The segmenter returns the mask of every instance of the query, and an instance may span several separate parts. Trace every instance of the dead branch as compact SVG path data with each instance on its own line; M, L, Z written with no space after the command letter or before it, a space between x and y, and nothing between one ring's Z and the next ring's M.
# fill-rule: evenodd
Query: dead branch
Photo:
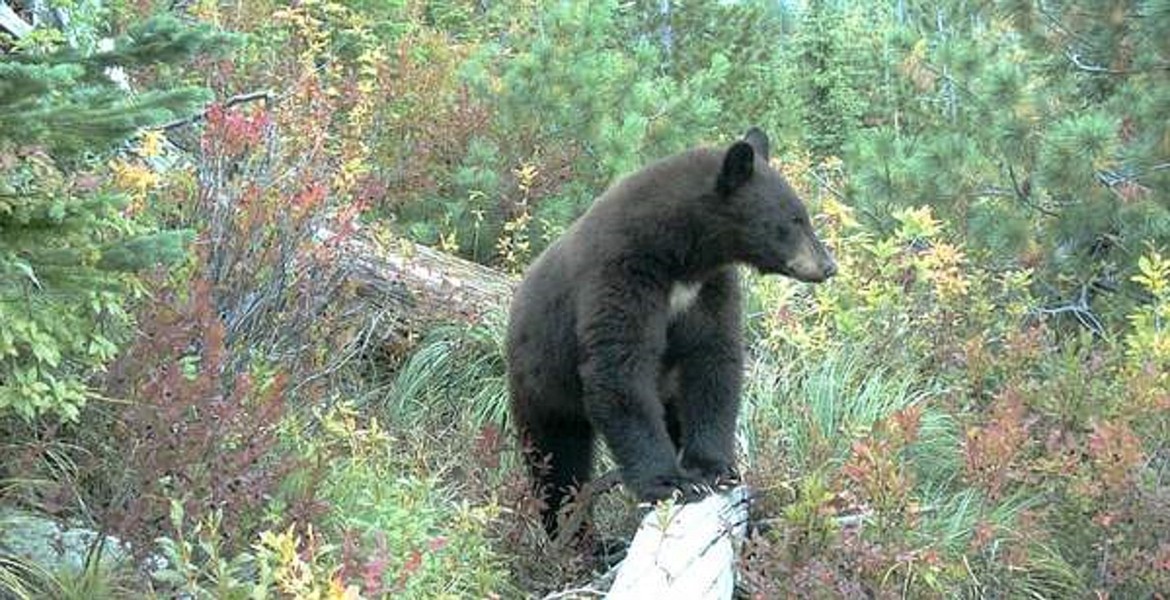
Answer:
M553 543L555 547L562 548L568 545L584 523L589 514L592 505L600 495L617 486L621 482L619 470L612 470L583 486L568 506L571 507L571 511L561 525L557 536Z
M262 90L243 94L236 95L227 99L220 104L224 109L240 104L262 99L267 103L272 101L275 96L270 90ZM214 105L210 105L197 114L172 121L161 126L160 129L167 131L197 122L205 118L208 113Z

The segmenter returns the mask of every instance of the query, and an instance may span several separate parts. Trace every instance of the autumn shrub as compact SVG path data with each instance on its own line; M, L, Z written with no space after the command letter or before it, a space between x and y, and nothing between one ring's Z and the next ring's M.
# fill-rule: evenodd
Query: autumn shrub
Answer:
M954 593L1061 596L1098 592L1130 597L1162 589L1167 578L1165 542L1150 534L1170 517L1165 501L1166 387L1163 319L1167 261L1153 248L1141 260L1134 280L1147 294L1126 321L1097 315L1078 304L1046 306L1036 299L1029 269L987 268L969 257L962 242L925 207L894 212L894 229L881 234L859 224L849 207L825 191L845 182L830 160L793 175L819 206L822 234L836 250L842 273L830 283L810 289L773 278L754 281L749 305L758 318L752 328L753 358L744 431L755 480L767 493L759 509L773 520L745 558L745 577L765 596L791 594L947 596Z
M180 173L151 193L158 209L154 218L178 220L198 231L195 256L182 275L190 280L159 281L143 314L142 334L109 373L107 394L129 404L112 406L109 427L117 446L100 443L100 496L104 523L133 541L137 552L149 552L154 538L168 531L167 501L181 501L184 515L198 523L216 510L224 521L225 541L230 545L245 544L259 529L281 481L298 462L278 441L282 421L296 403L323 399L322 376L345 358L337 349L347 342L333 313L344 300L335 256L341 240L350 233L360 202L335 207L325 171L276 149L273 136L280 109L253 108L230 109L217 105L208 108L192 185ZM271 177L288 185L260 185Z
M318 68L306 51L284 54L274 68L293 84L279 95L261 90L246 96L221 99L163 128L141 132L128 152L113 163L112 184L128 196L127 215L155 227L193 230L192 254L181 268L138 288L141 327L104 378L103 403L86 416L86 429L68 432L72 459L84 465L73 499L108 529L128 538L139 555L152 551L154 537L174 532L167 518L169 501L179 501L189 526L219 514L227 550L236 550L249 543L259 530L319 512L309 492L281 488L300 460L284 446L280 431L293 411L333 402L338 374L355 353L348 345L360 324L340 318L352 290L342 285L341 249L359 226L359 216L375 197L364 178L364 126L374 89L358 83L369 74ZM222 93L246 79L220 79L239 63L250 67L247 43L243 59L205 58L202 71L153 73L157 81L207 79L207 86ZM344 95L331 88L344 80L354 83ZM268 513L278 499L289 514Z
M763 363L766 353L753 365L744 414L749 480L765 497L756 510L769 530L755 538L745 556L745 578L761 597L781 597L805 594L853 597L903 590L915 597L940 597L959 589L972 589L996 575L1012 574L981 590L1035 589L1046 595L1075 589L1075 579L1064 564L1052 557L1045 547L1009 533L1020 531L1030 508L1040 503L1037 494L995 498L960 484L963 464L959 419L945 406L943 389L911 373L890 372L845 347L806 363L781 368ZM1019 559L1011 571L997 572L969 547L981 528L989 543L1018 546ZM953 568L966 563L975 575Z
M353 596L419 598L485 596L515 592L499 550L489 542L489 523L499 518L499 506L491 501L473 504L454 500L450 489L424 464L412 464L397 445L401 442L374 419L364 417L349 407L340 406L312 420L321 429L298 438L296 454L329 467L315 484L317 498L331 508L327 514L311 523L297 523L283 529L265 529L255 533L246 547L231 543L220 512L209 513L196 521L182 514L182 504L173 504L174 533L158 540L168 567L155 577L159 592L193 594L197 597L274 596L343 598ZM294 420L304 427L310 420Z
M226 540L240 545L262 524L266 507L284 475L295 465L295 458L280 451L278 436L287 405L284 375L261 370L237 371L229 367L224 325L215 312L208 283L197 282L184 298L174 291L162 291L140 320L145 335L111 367L107 394L127 402L110 426L111 442L100 455L103 460L95 466L95 485L109 493L95 508L101 521L142 556L152 550L155 537L167 532L171 500L181 503L184 514L198 520L218 511L232 526Z

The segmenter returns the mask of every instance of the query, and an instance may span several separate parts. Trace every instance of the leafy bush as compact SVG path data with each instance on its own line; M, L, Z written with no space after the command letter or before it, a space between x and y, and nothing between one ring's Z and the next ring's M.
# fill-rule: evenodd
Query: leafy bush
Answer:
M170 566L157 577L167 591L191 593L198 597L252 597L256 594L341 597L359 593L367 597L419 598L485 596L509 591L502 558L486 538L488 523L499 515L492 503L477 506L456 501L434 477L405 462L395 439L374 420L365 421L351 410L341 406L320 418L320 430L314 437L301 437L300 455L329 466L323 478L317 482L317 497L331 508L324 519L280 532L262 531L250 551L232 550L217 514L209 515L192 528L178 526L192 521L174 504L177 535L159 540Z
M143 269L180 260L191 237L184 232L153 230L134 218L127 195L107 182L109 174L100 161L145 128L189 112L205 95L197 87L144 91L131 101L102 71L105 67L143 68L183 61L224 41L204 28L186 28L174 19L157 19L139 25L117 40L112 50L85 55L64 47L12 53L0 66L0 76L5 83L0 93L0 417L18 416L29 422L45 415L74 422L90 394L88 379L116 354L132 323L125 302L141 292L131 274Z
M198 281L185 299L174 292L163 292L141 320L146 335L119 359L110 371L110 395L130 403L118 411L109 431L115 443L106 447L94 468L96 488L108 493L98 509L100 519L116 535L129 542L139 558L150 552L155 538L169 531L170 502L180 502L187 517L199 522L215 513L232 526L223 537L230 547L242 545L263 523L264 512L280 481L297 462L279 446L280 425L288 408L284 377L262 371L236 372L229 367L224 325L215 314L209 283Z

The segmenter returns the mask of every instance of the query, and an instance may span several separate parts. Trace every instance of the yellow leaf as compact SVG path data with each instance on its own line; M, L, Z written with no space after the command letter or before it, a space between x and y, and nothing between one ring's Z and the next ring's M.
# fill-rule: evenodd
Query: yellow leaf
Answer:
M139 151L142 156L148 158L159 156L162 151L162 145L165 138L161 131L157 130L149 130L142 135L142 139Z
M363 598L358 587L354 585L345 586L336 576L330 583L327 595L327 600L360 600Z

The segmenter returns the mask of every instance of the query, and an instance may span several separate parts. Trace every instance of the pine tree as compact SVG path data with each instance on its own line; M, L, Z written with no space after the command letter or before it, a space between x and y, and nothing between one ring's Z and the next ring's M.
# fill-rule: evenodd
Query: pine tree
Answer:
M126 210L127 198L102 185L103 159L141 130L192 112L206 95L194 87L130 93L118 88L105 73L111 67L133 68L174 62L222 45L224 39L205 29L188 29L173 19L159 18L142 24L118 39L111 51L87 54L71 48L10 54L0 65L0 416L15 414L27 419L50 415L66 420L75 419L87 396L86 379L113 357L130 320L125 303L135 288L132 272L154 265L172 263L184 255L186 232L152 230L134 221Z
M527 164L549 180L566 164L572 176L523 208L531 211L531 251L540 251L557 229L579 214L616 177L632 171L650 159L661 157L698 142L719 139L721 107L717 91L726 85L730 63L726 54L711 54L682 81L663 71L663 48L636 30L636 13L629 4L612 1L552 3L536 6L498 6L488 20L499 29L491 41L485 42L461 73L480 100L494 109L491 135L473 141L454 175L455 189L441 204L442 216L429 212L422 217L429 222L449 221L458 229L459 247L480 260L489 252L514 207L500 199L518 195L509 189L516 168Z
M805 129L807 145L814 156L820 158L841 155L843 144L849 139L860 124L863 111L862 76L857 59L860 53L856 42L857 30L848 19L847 9L833 2L819 1L810 3L801 17L794 42L786 54L791 60L789 68L794 82L792 103L797 109Z
M716 64L725 63L720 84L704 89L722 107L716 135L727 136L753 125L763 127L782 151L800 128L796 101L791 87L786 85L792 79L784 77L788 57L784 50L793 45L794 15L781 3L764 0L746 0L734 3L642 0L630 4L630 16L622 21L625 28L624 39L651 41L658 49L656 65L646 65L662 72L680 85L704 76Z
M877 127L861 131L850 141L848 161L857 185L854 196L879 222L895 205L929 205L965 228L972 250L1002 264L1035 267L1046 292L1068 297L1081 288L1112 289L1123 286L1146 243L1170 244L1170 74L1170 49L1166 37L1170 3L1077 1L1042 5L1007 1L987 4L890 2L885 8L883 45L890 58L889 84L881 88Z

